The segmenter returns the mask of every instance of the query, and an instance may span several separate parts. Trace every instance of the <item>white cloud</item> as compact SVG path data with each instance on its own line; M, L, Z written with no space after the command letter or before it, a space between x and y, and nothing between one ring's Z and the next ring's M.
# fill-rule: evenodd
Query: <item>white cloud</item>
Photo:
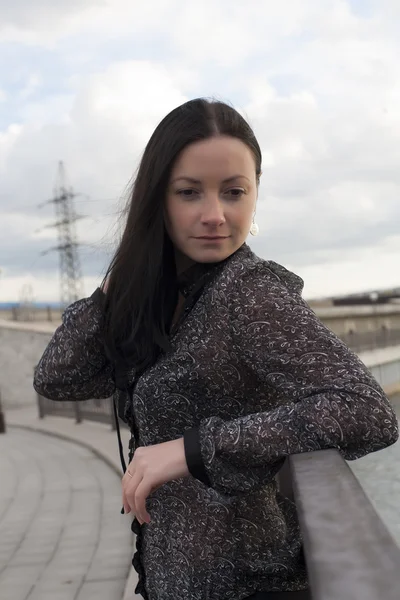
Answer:
M51 0L37 0L33 3L23 0L15 0L11 3L6 0L0 0L0 41L44 45L50 40L55 41L62 31L73 33L73 21L89 7L103 3L96 0L71 0L67 3L55 2Z
M5 0L0 1L0 41L22 43L47 47L54 47L58 42L67 37L81 35L95 35L107 39L129 33L133 35L146 31L151 25L154 33L161 30L165 27L166 19L175 13L180 3L176 0L155 0L151 2L132 2L128 0L74 0L68 3L49 0L39 0L33 4L25 0L19 0L11 5Z
M68 113L63 110L58 113L59 123L47 124L43 116L44 125L11 126L0 136L0 164L5 183L5 190L16 190L21 206L31 202L33 207L50 195L53 185L55 168L59 159L64 159L69 173L73 174L74 185L86 193L103 198L113 198L120 193L132 174L135 164L153 128L166 112L187 99L174 84L173 79L164 68L145 61L128 61L113 65L103 72L89 77L81 88ZM54 111L53 99L43 105L47 113ZM32 199L32 185L36 191L36 199ZM56 97L55 107L63 106Z
M345 0L267 2L259 0L250 3L202 2L172 0L138 4L125 0L51 4L41 0L34 15L29 5L19 0L1 22L0 39L55 48L62 58L64 88L48 90L53 80L38 63L18 95L23 103L17 115L0 133L0 205L8 207L3 216L3 237L15 240L15 210L43 223L54 216L50 205L38 218L36 205L51 195L58 160L64 159L71 185L91 198L77 198L77 208L93 218L77 226L81 237L109 247L112 227L122 195L151 132L164 114L193 95L216 95L233 101L252 123L263 149L264 161L258 212L261 236L252 243L260 255L277 260L306 275L306 293L320 296L326 289L336 292L394 283L394 256L400 252L400 241L396 235L400 218L399 198L400 68L397 59L400 44L392 29L392 17L398 9L396 2L385 2L386 10L376 4L368 17L356 13ZM21 248L30 254L47 241L39 236L30 237L29 227L18 232ZM104 266L85 253L88 276ZM152 58L121 60L121 55L140 56L145 50ZM0 17L5 8L0 0ZM53 295L58 292L53 279Z
M353 293L361 291L368 291L399 286L398 263L400 240L397 238L395 251L391 251L383 249L370 248L359 255L340 261L334 259L329 262L329 267L325 264L310 265L297 270L305 280L304 296L310 298L323 297L340 294Z
M301 33L306 26L317 24L324 15L345 10L346 3L339 0L325 0L323 7L318 0L284 0L280 2L257 0L245 3L226 0L203 0L201 5L195 0L154 0L140 3L129 0L83 0L60 4L54 3L50 0L40 0L33 5L21 0L10 10L6 0L0 0L0 40L54 47L66 37L83 35L92 40L93 36L104 41L132 35L132 43L139 43L144 39L151 39L154 44L158 43L161 37L169 42L171 48L199 64L210 58L215 64L233 65L252 54L272 48L286 39Z
M35 73L31 73L28 78L26 82L25 87L21 90L20 95L20 99L25 100L32 96L35 91L40 87L41 83L41 76Z

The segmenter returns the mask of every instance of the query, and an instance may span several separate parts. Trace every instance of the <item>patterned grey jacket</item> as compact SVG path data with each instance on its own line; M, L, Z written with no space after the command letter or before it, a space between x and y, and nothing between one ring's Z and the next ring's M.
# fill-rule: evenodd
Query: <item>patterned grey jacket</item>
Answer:
M396 416L384 393L361 361L321 322L301 297L303 280L276 263L262 260L245 245L224 262L210 267L195 300L187 283L183 289L187 299L186 311L170 337L171 350L159 356L155 364L138 377L131 373L132 391L124 414L134 429L136 445L155 444L184 436L186 455L191 476L165 484L147 500L151 523L140 526L135 519L133 529L137 534L137 551L133 562L140 575L137 591L149 600L240 600L257 591L290 591L308 588L295 506L278 492L275 477L287 455L335 447L349 461L391 445L399 438ZM115 393L115 374L103 351L101 324L102 314L99 290L93 296L74 303L64 313L62 325L57 329L35 372L34 387L41 394L56 401L107 397Z

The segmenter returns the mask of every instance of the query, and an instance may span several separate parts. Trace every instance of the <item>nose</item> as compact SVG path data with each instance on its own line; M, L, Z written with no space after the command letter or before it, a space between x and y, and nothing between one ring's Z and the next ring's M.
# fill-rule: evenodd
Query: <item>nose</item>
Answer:
M224 209L222 204L219 198L215 196L210 198L206 198L202 208L202 212L201 219L202 224L215 227L222 225L226 221L224 213Z

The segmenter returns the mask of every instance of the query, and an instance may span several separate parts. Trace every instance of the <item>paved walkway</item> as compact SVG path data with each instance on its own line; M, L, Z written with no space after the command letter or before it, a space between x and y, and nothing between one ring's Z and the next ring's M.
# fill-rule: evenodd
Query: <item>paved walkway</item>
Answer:
M111 600L134 599L135 573L131 566L134 539L130 529L131 517L120 515L121 496L115 431L111 432L105 425L94 423L75 424L69 419L48 417L40 422L35 409L9 410L6 416L8 428L6 433L0 437L0 600ZM84 443L87 447L71 442L68 438ZM38 428L53 435L43 435Z

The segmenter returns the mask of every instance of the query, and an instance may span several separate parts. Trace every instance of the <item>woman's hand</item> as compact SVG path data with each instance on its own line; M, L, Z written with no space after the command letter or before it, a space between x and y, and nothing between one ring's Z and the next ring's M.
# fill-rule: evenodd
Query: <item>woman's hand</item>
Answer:
M146 509L146 499L151 493L166 482L189 475L185 455L183 438L150 446L137 448L133 457L122 480L122 499L125 513L133 512L140 523L149 523L150 517Z

